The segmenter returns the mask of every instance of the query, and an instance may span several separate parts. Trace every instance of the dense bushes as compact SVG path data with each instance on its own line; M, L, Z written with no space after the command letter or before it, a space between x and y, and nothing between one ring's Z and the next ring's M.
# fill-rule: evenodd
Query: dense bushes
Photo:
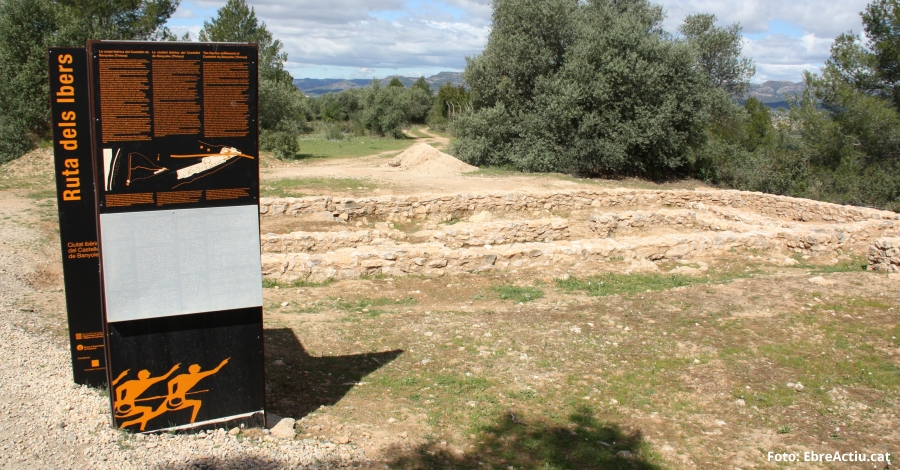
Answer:
M841 203L879 207L900 210L900 114L897 107L899 83L891 61L880 51L891 50L900 40L900 9L896 0L875 0L862 15L869 42L864 45L859 37L847 34L838 38L832 47L832 54L821 75L805 74L806 92L792 102L790 111L779 118L777 129L749 100L745 114L714 113L707 127L708 141L694 151L697 175L709 181L733 188L791 195ZM722 130L737 129L736 133Z
M685 166L688 150L702 140L705 117L705 81L688 44L670 40L659 26L664 16L661 8L643 0L579 2L575 0L536 2L524 0L497 0L494 4L494 26L483 54L469 61L464 76L472 91L473 112L456 119L452 127L459 138L454 147L457 156L471 164L510 164L525 171L557 171L601 174L622 173L658 176Z
M56 46L83 46L88 39L163 39L171 37L164 24L179 2L170 0L109 0L102 2L59 2L48 0L1 0L0 5L0 108L0 163L18 157L42 140L49 139L49 96L46 48Z

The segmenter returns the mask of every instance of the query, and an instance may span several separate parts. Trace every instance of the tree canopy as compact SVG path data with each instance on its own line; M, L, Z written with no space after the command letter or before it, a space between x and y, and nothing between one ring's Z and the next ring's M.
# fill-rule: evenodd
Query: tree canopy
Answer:
M259 47L260 77L264 79L291 82L291 77L284 69L283 65L287 58L287 54L282 51L283 44L268 31L265 23L260 23L255 14L255 10L247 5L246 0L228 0L226 4L217 11L217 16L205 22L199 34L199 40L205 42L248 42L257 43Z
M83 47L88 39L131 40L168 39L172 36L164 24L178 6L178 0L0 0L0 81L3 85L0 89L0 162L15 158L34 146L36 142L49 136L49 98L46 47L71 46Z
M551 0L539 2L524 0L495 0L493 7L493 27L483 54L467 60L464 78L471 87L473 112L455 119L452 125L459 138L454 149L458 157L473 164L511 164L523 170L598 173L627 173L659 176L684 166L686 150L701 140L705 111L705 78L695 66L691 46L671 39L661 28L663 9L644 0Z
M699 64L709 77L711 86L725 90L729 95L739 98L745 94L749 86L749 79L756 73L752 60L741 56L742 44L741 26L736 23L726 27L719 27L715 26L716 16L711 14L695 14L687 17L678 30L690 44L694 50Z

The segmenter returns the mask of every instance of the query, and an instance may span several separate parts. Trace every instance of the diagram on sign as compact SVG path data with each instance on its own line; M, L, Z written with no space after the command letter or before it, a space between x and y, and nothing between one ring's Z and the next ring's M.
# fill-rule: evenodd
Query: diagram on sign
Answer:
M116 420L133 419L120 423L119 429L139 425L139 430L144 431L149 421L166 413L188 409L192 411L190 423L194 423L203 402L192 396L209 392L209 390L191 391L201 380L217 373L227 364L230 358L226 358L215 368L204 372L197 363L190 366L187 373L179 374L167 382L167 395L140 397L154 385L168 379L181 365L176 363L164 376L152 377L150 371L145 369L138 372L137 377L118 385L120 381L129 375L130 369L122 372L112 383L115 388L115 396L113 405ZM146 406L142 404L157 402L155 406Z
M174 189L213 176L219 171L243 159L254 160L253 156L246 154L234 147L199 142L200 153L172 154L165 157L158 154L153 158L136 151L127 152L122 149L103 148L104 190L110 192L132 191L136 188L160 190Z

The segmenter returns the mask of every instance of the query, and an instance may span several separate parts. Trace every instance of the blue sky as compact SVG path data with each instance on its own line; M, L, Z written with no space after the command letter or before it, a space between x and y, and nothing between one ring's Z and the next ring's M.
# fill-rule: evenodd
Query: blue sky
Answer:
M490 27L490 0L260 0L247 0L275 37L282 41L289 56L287 67L295 78L371 78L397 74L410 76L429 75L442 71L461 71L465 65L465 57L475 55L483 49ZM794 0L790 2L771 0L746 0L740 3L723 2L719 0L657 0L668 12L663 27L674 32L686 15L699 12L716 14L721 25L740 23L745 34L744 54L756 62L757 73L753 81L779 80L800 81L803 70L818 71L829 55L829 49L836 35L851 30L857 34L861 29L860 13L865 7L867 0ZM169 24L170 28L180 34L189 31L195 40L204 21L214 16L226 0L183 0Z

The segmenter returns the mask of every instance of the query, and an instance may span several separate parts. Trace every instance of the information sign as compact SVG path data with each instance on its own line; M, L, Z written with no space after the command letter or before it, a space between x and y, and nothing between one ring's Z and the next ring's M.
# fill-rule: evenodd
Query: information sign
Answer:
M53 128L54 155L62 260L74 382L82 385L105 386L107 382L106 357L99 271L99 259L91 146L91 126L88 85L87 58L85 48L50 48L48 52L49 62L51 124Z
M135 432L221 425L223 421L263 422L264 410L262 299L259 234L259 189L257 49L255 45L198 43L93 41L88 44L93 124L93 151L99 220L99 241L111 399L115 426Z

